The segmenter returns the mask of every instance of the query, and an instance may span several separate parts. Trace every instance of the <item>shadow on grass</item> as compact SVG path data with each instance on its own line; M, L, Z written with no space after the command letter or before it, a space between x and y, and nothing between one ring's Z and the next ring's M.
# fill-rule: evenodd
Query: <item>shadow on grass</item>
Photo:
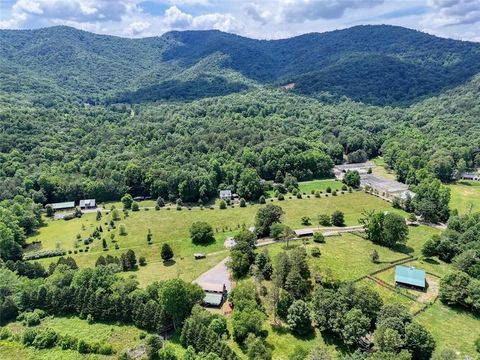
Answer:
M285 325L279 324L276 325L272 324L272 331L277 335L283 335L290 334L296 338L300 340L308 341L309 340L313 340L315 337L315 331L313 328L309 333L302 335L296 334L290 331Z
M168 267L172 266L176 264L176 261L172 259L166 261L165 262L164 260L163 265Z
M396 244L392 249L392 250L406 254L411 254L414 252L414 248L411 247L404 244Z
M439 265L440 263L440 262L432 258L424 258L423 261L427 263L435 265Z

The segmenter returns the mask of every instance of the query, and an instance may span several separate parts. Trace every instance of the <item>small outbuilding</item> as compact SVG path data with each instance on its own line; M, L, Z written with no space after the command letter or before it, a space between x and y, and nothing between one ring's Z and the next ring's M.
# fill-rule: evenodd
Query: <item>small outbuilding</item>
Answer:
M302 237L313 236L314 230L310 228L306 228L304 229L300 229L294 230L296 237Z
M75 208L75 202L73 201L69 201L71 202L52 203L51 205L53 210L57 211L60 210L70 210Z
M232 191L230 190L221 190L219 194L220 199L225 200L231 200L232 198Z
M426 287L426 274L425 270L419 269L412 266L410 267L399 265L395 266L395 285L401 285L408 286L418 288L424 290Z
M225 299L227 292L225 284L215 283L209 283L201 282L197 284L202 287L203 291L204 289L205 294L203 302L205 306L220 307Z
M96 200L94 199L83 199L85 200L80 200L80 201L79 205L81 209L95 209L96 207Z

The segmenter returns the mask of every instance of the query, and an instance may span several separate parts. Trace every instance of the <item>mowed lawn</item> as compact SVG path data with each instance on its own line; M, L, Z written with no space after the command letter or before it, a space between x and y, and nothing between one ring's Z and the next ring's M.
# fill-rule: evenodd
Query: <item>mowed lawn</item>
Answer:
M470 212L480 212L480 181L472 181L462 180L455 184L449 185L447 186L450 188L451 192L450 208L458 210L460 214L466 214Z
M316 258L309 256L309 262L312 272L327 273L334 278L347 281L352 281L377 270L387 267L391 262L404 258L409 255L415 255L410 244L417 246L428 239L429 231L422 231L424 226L414 228L409 228L412 230L406 245L398 250L392 250L382 246L377 245L357 235L351 234L343 234L340 236L326 237L326 242L323 244L314 243L310 240L306 245L306 249L309 254L314 247L318 247L321 252L321 257ZM266 247L271 257L275 257L279 253L304 244L300 239L296 241L291 241L288 249L285 242L274 244ZM370 258L370 252L374 250L378 252L380 259L380 263L373 263Z
M309 194L313 191L321 191L325 192L328 187L329 187L333 190L335 190L340 191L343 185L343 183L334 179L331 179L327 180L317 180L301 182L299 184L299 189L301 193Z
M102 220L97 222L94 213L85 214L82 218L68 221L62 220L47 220L46 226L42 227L37 234L29 239L42 241L42 250L60 248L73 251L77 250L77 254L71 254L80 266L93 266L99 255L118 255L130 248L136 252L137 257L144 256L148 262L159 262L161 245L168 242L174 250L176 262L184 261L185 265L195 269L208 269L204 264L209 264L209 260L193 262L193 253L200 252L218 255L218 261L227 254L222 244L226 238L233 235L242 228L254 225L256 214L259 208L266 205L249 205L244 208L236 207L223 210L216 208L212 210L195 208L190 210L184 209L180 211L162 209L158 211L154 210L131 212L116 223L118 228L112 230L120 250L114 250L114 244L111 240L107 224L111 217L104 211ZM301 219L305 215L312 219L312 226L315 226L318 214L330 214L337 209L344 212L347 225L356 225L364 209L393 210L388 202L361 192L354 192L336 196L327 196L296 199L268 202L281 206L285 213L283 222L293 228L302 228ZM191 243L189 232L190 225L196 221L206 221L215 229L216 242L207 246L196 246ZM76 250L75 245L77 233L83 239L88 237L100 224L103 229L102 237L106 239L109 250L103 252L100 240L95 240L87 253L79 251L86 248L82 243ZM171 277L172 273L176 275L185 270L156 265L156 272L160 271L159 277ZM119 224L125 224L128 234L124 236L118 234ZM149 228L153 235L153 245L147 245L147 234ZM49 264L53 259L43 259L42 262ZM148 264L142 271L150 272Z

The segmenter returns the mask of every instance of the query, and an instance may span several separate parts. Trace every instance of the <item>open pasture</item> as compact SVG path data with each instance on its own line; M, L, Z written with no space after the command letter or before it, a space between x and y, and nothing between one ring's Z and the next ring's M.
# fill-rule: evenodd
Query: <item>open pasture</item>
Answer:
M460 214L466 214L470 212L480 212L480 181L473 181L463 180L454 184L448 185L451 191L450 209L458 209Z

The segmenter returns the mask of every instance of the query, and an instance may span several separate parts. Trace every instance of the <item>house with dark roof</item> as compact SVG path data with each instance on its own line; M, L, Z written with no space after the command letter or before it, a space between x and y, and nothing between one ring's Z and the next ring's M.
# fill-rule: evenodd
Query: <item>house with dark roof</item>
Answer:
M426 287L426 274L425 270L419 269L412 266L408 267L407 266L397 265L395 268L395 284L417 288L424 290Z

